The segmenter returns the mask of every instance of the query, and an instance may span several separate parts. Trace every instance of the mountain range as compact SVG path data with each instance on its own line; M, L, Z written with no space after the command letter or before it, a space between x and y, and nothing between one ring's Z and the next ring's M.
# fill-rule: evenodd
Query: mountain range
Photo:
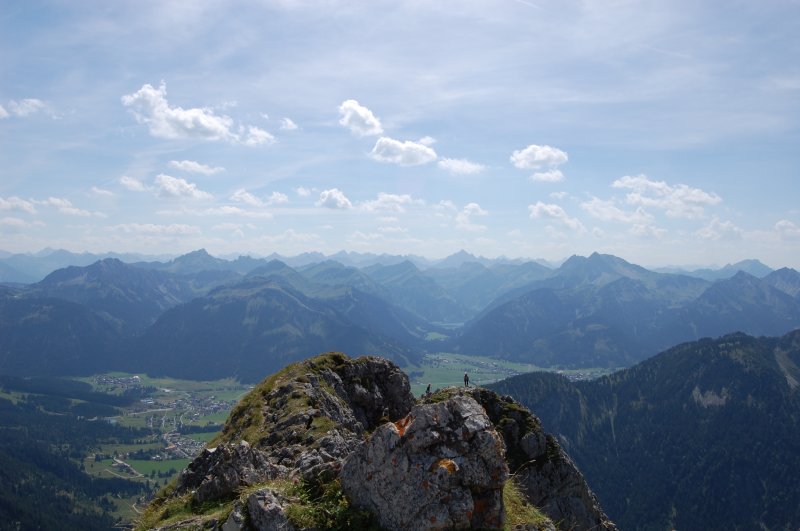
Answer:
M489 386L498 393L511 395L538 415L547 430L558 434L559 440L575 461L602 502L609 516L623 529L795 529L800 521L800 483L796 480L800 472L800 331L796 330L779 338L754 337L739 333L682 344L665 351L633 367L593 381L573 382L553 373L530 373Z
M333 348L359 353L380 353L405 366L418 364L424 352L449 351L527 362L546 367L627 367L679 342L738 331L754 335L779 335L800 326L800 273L791 269L776 270L759 279L743 271L714 282L686 275L655 272L610 255L573 256L555 270L536 262L491 262L462 253L425 270L409 259L357 267L329 259L294 267L277 259L220 259L200 250L170 260L126 263L116 258L106 258L85 266L70 266L54 271L37 283L0 288L0 372L21 375L80 374L97 370L120 369L195 378L234 376L251 381L292 361Z

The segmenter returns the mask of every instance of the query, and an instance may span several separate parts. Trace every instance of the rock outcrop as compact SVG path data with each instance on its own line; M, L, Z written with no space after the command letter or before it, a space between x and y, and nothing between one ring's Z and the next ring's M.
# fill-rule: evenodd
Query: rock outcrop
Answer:
M504 520L503 501L503 488L508 476L503 442L481 406L470 397L454 397L440 403L415 406L405 418L380 426L369 439L347 458L341 476L343 491L354 506L367 509L376 515L383 528L401 530L452 529L465 528L502 529Z
M562 528L577 531L615 530L616 526L610 521L602 509L599 502L572 461L552 436L545 433L538 418L510 397L502 397L492 391L481 388L471 388L467 390L445 390L435 399L455 393L471 395L483 408L504 439L508 464L515 481L528 500Z
M511 399L483 389L450 388L416 402L404 373L390 361L375 357L349 358L341 353L328 353L290 366L264 380L235 406L220 435L182 472L176 484L164 490L149 506L139 528L143 529L214 529L223 531L367 528L400 529L473 528L554 529L553 521L567 529L614 529L575 467L553 439L545 434L537 418ZM514 498L515 510L526 509L509 522L505 500Z

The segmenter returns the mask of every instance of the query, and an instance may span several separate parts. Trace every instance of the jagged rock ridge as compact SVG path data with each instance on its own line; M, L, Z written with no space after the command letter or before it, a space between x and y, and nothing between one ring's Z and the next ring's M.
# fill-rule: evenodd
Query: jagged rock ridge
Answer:
M231 413L221 434L184 470L175 484L167 488L152 502L139 525L140 529L214 529L221 530L341 528L404 529L501 528L555 529L553 521L572 529L615 529L575 467L552 437L545 434L537 418L509 397L501 397L489 390L448 388L418 402L412 396L406 375L390 361L375 357L351 359L340 353L329 353L289 366L266 379L241 400ZM506 513L505 499L513 495L521 496L526 518Z

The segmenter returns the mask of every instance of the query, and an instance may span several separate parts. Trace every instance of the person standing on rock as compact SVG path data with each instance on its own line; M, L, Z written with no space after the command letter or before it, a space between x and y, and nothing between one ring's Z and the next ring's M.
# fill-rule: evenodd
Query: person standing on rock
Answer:
M464 377L464 383L465 387L469 387L469 377L467 372L465 372Z
M431 385L432 384L428 383L425 394L428 395L432 394L431 393Z

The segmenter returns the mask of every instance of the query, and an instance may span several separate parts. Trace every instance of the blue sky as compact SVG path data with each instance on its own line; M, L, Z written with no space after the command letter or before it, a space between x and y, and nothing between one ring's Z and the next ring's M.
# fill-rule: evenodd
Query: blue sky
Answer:
M459 1L64 1L8 0L0 14L0 250L31 253L47 247L96 252L181 253L203 247L215 255L353 251L442 257L463 248L478 255L562 259L572 254L609 253L646 266L719 264L755 257L773 267L800 267L800 3L796 1Z

